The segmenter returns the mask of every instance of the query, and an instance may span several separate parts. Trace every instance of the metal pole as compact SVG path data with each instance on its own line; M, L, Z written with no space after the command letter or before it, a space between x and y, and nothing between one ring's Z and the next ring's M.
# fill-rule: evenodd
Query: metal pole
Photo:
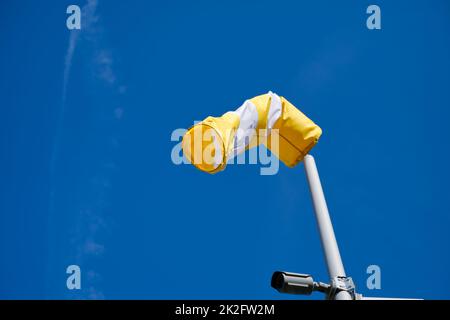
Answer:
M313 156L307 154L304 159L305 169L306 174L310 190L317 223L329 275L331 279L338 277L344 277L346 276L333 228L319 176L317 168ZM335 299L338 300L351 300L351 295L345 291L341 291L336 294Z
M350 294L348 292L344 291L339 291L341 292L338 292L334 298L334 300L352 300L352 298Z

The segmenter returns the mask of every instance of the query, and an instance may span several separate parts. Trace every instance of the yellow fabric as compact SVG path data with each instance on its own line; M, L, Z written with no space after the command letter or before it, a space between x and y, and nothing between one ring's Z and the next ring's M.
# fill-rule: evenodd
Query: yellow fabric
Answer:
M282 113L280 118L276 122L273 129L278 129L279 135L279 150L276 154L280 159L284 163L289 167L293 167L299 163L318 141L322 133L321 128L314 123L299 110L287 100L283 97L281 97L282 105ZM274 139L268 139L268 143L266 145L271 151L275 151L277 149L272 150L271 144L270 142Z
M281 115L275 123L271 131L265 130L267 126L267 119L271 103L271 94L265 94L249 99L255 105L258 113L258 124L256 129L258 134L250 143L247 148L255 146L262 143L276 155L289 167L293 167L298 164L317 142L322 132L320 128L287 100L281 96ZM215 173L224 169L229 158L232 154L235 134L240 122L239 116L231 111L220 117L209 117L189 129L183 138L182 146L184 154L198 169L210 173ZM213 158L217 155L222 155L218 164L214 162ZM212 135L220 137L214 146Z
M234 135L239 125L239 117L231 112L227 112L222 117L208 117L203 121L191 127L183 137L182 146L184 153L191 163L199 169L206 172L213 173L223 170L226 165L227 160L227 156L232 147ZM223 156L220 164L217 168L214 164L212 157L217 153L215 152L220 152ZM220 139L219 145L221 149L215 151L213 143L212 136L215 132ZM209 152L210 148L212 152Z

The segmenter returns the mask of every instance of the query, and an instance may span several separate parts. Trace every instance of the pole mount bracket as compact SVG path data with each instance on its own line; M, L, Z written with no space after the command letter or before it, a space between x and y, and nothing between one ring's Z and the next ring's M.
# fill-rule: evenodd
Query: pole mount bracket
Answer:
M328 299L333 301L335 297L339 292L344 291L348 292L352 298L352 300L357 300L358 296L355 291L355 285L351 277L348 277L338 276L331 279L331 286L328 292L327 300Z

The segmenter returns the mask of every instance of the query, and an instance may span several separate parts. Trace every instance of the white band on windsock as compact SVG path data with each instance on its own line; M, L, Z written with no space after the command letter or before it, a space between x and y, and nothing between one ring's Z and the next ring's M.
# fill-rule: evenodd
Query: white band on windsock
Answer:
M271 98L270 106L267 118L267 129L269 133L271 129L272 129L277 120L280 118L282 111L282 105L280 97L276 94L269 91L269 96L270 94Z
M240 122L234 140L234 147L232 151L231 158L243 152L247 147L254 137L258 123L258 112L256 106L250 100L246 100L234 113L238 115L240 119ZM268 134L281 115L282 111L282 106L280 97L269 90L269 94L271 97L269 111L268 110L266 125L267 132Z
M255 129L257 128L258 120L258 113L256 107L250 100L246 100L240 108L233 112L238 115L240 120L239 125L234 138L234 146L231 157L233 157L243 152L250 142L253 137L256 133Z

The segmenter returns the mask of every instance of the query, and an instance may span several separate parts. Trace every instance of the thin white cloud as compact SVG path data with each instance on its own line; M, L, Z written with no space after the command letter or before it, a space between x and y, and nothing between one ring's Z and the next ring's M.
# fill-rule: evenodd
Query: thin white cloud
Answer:
M63 82L63 86L62 103L64 108L66 100L69 79L74 53L80 36L80 32L88 32L92 31L92 25L99 19L96 15L96 9L98 4L98 0L88 0L88 2L82 7L81 12L81 30L71 30L70 33L69 43L65 57L64 64Z
M56 160L56 156L59 150L60 140L61 133L66 112L66 106L67 92L72 64L74 54L81 35L91 31L94 24L98 19L96 15L96 9L98 4L98 0L90 0L81 8L81 30L71 30L70 33L69 42L64 61L63 81L61 105L57 121L54 143L50 161L50 177L53 182ZM50 211L52 211L54 190L50 190Z
M69 38L68 45L64 59L62 92L61 107L58 117L54 143L50 163L50 177L52 185L50 192L50 199L49 209L51 218L55 212L55 179L56 161L62 142L64 123L66 115L67 103L71 72L75 54L78 46L82 40L93 45L92 62L97 78L108 84L114 84L116 80L112 65L113 63L112 54L106 49L99 49L98 47L101 42L103 31L97 23L99 19L97 14L98 0L88 0L86 4L81 8L81 30L71 30ZM105 219L101 216L105 205L105 190L109 189L109 178L105 174L97 173L91 180L92 190L95 190L95 201L87 203L85 207L79 211L79 215L76 223L72 231L73 235L71 241L75 249L72 259L82 267L90 258L102 256L105 250L104 244L95 239L100 229L104 230L107 226ZM82 293L77 293L76 298L103 299L105 298L100 288L97 288L98 284L92 284ZM120 93L120 88L116 90Z
M75 50L79 35L79 30L72 30L70 35L68 48L66 53L64 65L63 83L62 104L65 105L67 93L67 89L69 76L72 64L73 55Z
M114 84L116 80L116 77L113 71L113 61L111 52L108 51L103 49L98 52L95 58L95 63L97 67L97 77L108 84Z
M98 23L99 19L97 12L98 0L89 0L81 9L81 30L71 30L67 49L64 59L62 96L62 103L58 119L53 150L51 157L50 172L52 185L50 191L50 216L56 213L55 206L55 177L56 161L62 141L65 116L69 94L71 71L77 49L80 45L88 44L87 49L90 54L92 75L97 80L97 84L104 84L115 95L124 95L128 88L119 82L114 71L114 61L112 51L103 45L103 27ZM106 158L102 169L95 172L91 178L87 180L85 202L81 203L76 216L76 220L70 233L70 241L73 246L73 254L70 258L81 267L89 265L92 259L100 258L105 253L105 247L98 236L103 232L108 231L110 221L104 217L108 204L108 192L112 185L110 173L117 168L114 159ZM96 281L90 281L83 292L79 292L75 295L71 295L72 298L105 299L99 283L101 276L96 271L90 270L91 274L95 274ZM125 109L121 106L112 106L112 113L116 120L121 120ZM114 134L111 138L111 145L115 148L119 146L119 141Z
M84 242L83 253L87 254L98 255L99 255L103 254L104 250L105 250L104 245L101 244L96 242L94 239L87 239L85 243Z
M124 110L122 109L124 108L118 107L114 109L114 114L116 119L119 120L122 118Z

